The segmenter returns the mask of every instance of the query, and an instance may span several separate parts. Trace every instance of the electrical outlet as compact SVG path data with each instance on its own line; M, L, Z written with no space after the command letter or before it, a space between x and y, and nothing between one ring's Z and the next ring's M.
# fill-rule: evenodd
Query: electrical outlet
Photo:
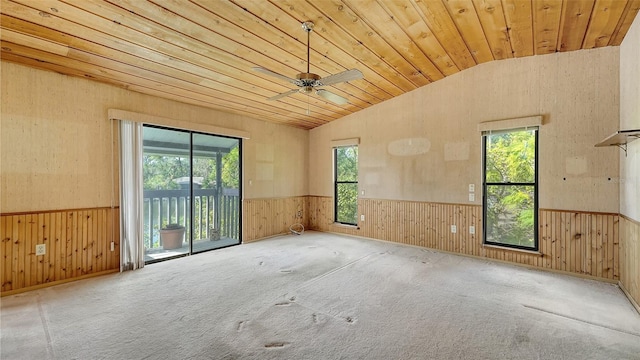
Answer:
M457 233L457 226L455 225L451 225L451 233Z
M475 226L469 226L469 233L471 234L475 234Z
M468 187L468 191L471 193L475 191L475 184L469 184Z
M360 220L363 221L365 221L365 215L363 214L361 214Z
M298 210L296 216L298 218L302 218L302 211Z
M475 200L475 194L473 193L469 193L469 200L470 202L474 202Z
M36 257L37 256L45 255L46 253L46 244L37 244L35 248Z

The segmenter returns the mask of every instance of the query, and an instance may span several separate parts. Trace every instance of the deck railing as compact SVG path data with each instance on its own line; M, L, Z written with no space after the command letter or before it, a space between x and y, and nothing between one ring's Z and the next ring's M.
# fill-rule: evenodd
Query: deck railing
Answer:
M239 189L233 189L223 188L218 201L217 189L194 189L193 228L191 228L190 215L191 201L188 189L170 190L145 190L143 195L144 217L144 236L145 248L149 249L161 247L159 232L161 228L169 224L180 224L186 228L185 241L191 238L192 230L194 240L203 239L210 239L217 236L239 240Z

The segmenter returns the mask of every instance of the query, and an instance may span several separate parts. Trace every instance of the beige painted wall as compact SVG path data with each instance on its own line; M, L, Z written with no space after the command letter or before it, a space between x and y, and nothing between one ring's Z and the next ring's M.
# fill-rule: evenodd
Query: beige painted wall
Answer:
M640 129L640 16L637 16L625 38L620 48L620 130ZM621 167L620 176L621 180L620 199L620 213L635 220L640 222L640 139L628 145L627 156L620 150L620 161Z
M640 311L640 139L628 144L626 157L620 150L620 176L621 180L620 193L620 213L632 221L624 219L621 222L620 237L620 249L621 283L628 294L634 299L636 308ZM620 47L620 130L640 129L640 16L636 16L635 20Z
M1 130L0 161L1 179L0 212L14 212L110 206L112 201L111 129L107 114L109 107L174 119L247 131L252 138L244 142L244 183L245 198L268 198L307 195L306 163L308 148L308 131L273 124L253 119L162 99L87 80L34 69L3 61L1 65Z
M366 192L363 198L395 199L468 204L468 183L476 186L476 204L481 204L481 136L477 129L478 122L535 115L544 115L544 124L540 131L540 208L594 211L617 213L619 208L619 156L616 148L595 148L594 144L618 129L619 89L619 49L615 47L530 57L485 63L310 131L309 178L309 195L332 196L332 163L331 140L355 137L361 137L359 187Z

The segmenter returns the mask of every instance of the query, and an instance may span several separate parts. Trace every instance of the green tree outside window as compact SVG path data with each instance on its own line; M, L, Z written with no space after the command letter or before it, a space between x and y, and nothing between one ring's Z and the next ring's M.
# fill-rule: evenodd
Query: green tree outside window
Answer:
M358 146L349 146L347 147L339 147L334 149L335 167L335 221L342 223L356 225L357 221L358 179Z
M537 130L521 130L517 131L485 135L485 197L484 201L485 211L485 242L489 243L502 244L533 249L537 248L536 233L536 216L537 206L535 202L537 186L536 179L536 142Z

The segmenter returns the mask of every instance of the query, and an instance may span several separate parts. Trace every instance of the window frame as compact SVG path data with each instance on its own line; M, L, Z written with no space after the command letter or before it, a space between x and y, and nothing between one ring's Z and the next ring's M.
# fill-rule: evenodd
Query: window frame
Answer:
M482 210L483 232L483 244L493 246L539 252L539 236L538 221L539 205L538 201L539 195L539 126L530 126L521 128L507 129L495 131L483 131L482 136L482 179L483 199ZM489 241L487 239L487 202L488 186L533 186L534 195L533 208L534 221L533 226L533 235L534 243L533 247ZM534 155L534 182L519 182L515 183L509 182L487 182L487 136L504 133L512 133L520 131L534 131L534 140L535 144Z
M354 184L358 185L358 180L352 181L338 181L338 149L343 148L350 148L348 147L358 148L357 143L352 145L342 145L333 147L333 159L334 193L334 223L352 226L358 226L358 203L359 193L356 189L356 216L355 223L351 223L347 222L339 221L338 216L338 188L340 184ZM356 165L358 169L358 177L359 175L359 159Z

